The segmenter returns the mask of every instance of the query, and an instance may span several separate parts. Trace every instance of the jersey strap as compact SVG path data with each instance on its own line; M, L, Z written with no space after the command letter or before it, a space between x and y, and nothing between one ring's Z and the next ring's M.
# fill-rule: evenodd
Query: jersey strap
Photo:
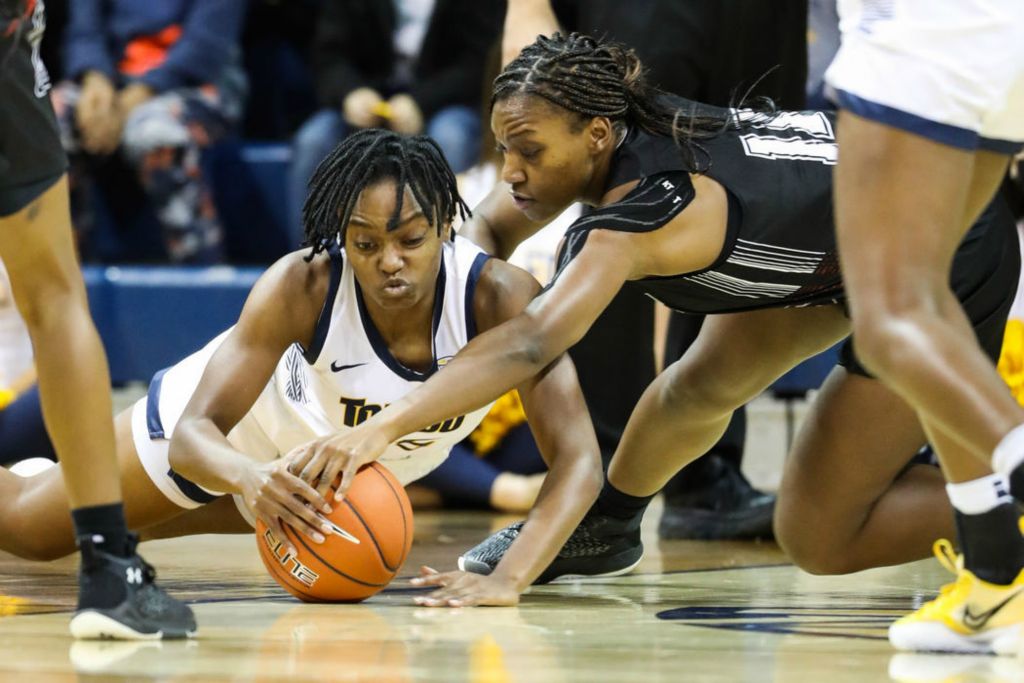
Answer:
M636 233L654 231L666 224L682 212L694 199L695 192L688 172L675 171L642 178L636 187L621 200L594 210L580 217L570 226L559 248L556 273L552 284L562 271L581 251L591 230L602 229Z
M326 250L331 260L331 267L330 280L326 297L316 324L310 347L304 351L304 356L307 362L311 365L315 364L325 343L330 326L335 302L343 270L344 261L340 248L337 243L333 243Z
M485 253L480 253L475 257L470 269L466 282L465 295L464 299L466 328L466 336L467 342L475 337L478 333L478 329L476 324L474 303L475 299L475 291L481 273L484 266L491 257Z

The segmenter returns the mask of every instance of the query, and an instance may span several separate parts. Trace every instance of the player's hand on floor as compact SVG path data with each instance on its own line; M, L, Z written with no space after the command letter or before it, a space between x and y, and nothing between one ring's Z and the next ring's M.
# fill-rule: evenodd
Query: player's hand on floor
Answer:
M255 463L248 470L242 481L242 493L245 504L273 533L276 538L293 552L297 551L284 532L282 524L286 523L315 542L324 543L326 533L330 533L331 526L319 513L329 514L331 510L329 503L310 485L288 471L287 462L279 459L268 463Z
M389 441L368 422L348 432L320 438L298 447L285 457L291 472L296 473L305 483L316 484L319 495L326 497L340 473L341 479L334 497L335 501L340 501L360 468L376 460L388 446Z
M520 594L512 581L493 575L483 575L460 571L456 571L440 573L430 567L422 566L419 577L412 579L411 583L416 586L435 586L439 588L426 595L414 597L414 602L419 605L429 607L498 606L513 606L519 603Z

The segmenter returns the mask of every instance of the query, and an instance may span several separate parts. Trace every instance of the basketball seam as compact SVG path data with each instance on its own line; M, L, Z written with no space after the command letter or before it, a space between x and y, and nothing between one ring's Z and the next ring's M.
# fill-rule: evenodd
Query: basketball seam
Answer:
M365 581L349 575L339 570L316 552L305 540L302 535L286 526L285 531L286 535L294 535L296 541L302 545L307 550L328 569L338 575L361 585L369 587L378 588L386 587L391 581L393 577L384 583L374 583ZM385 562L385 567L390 571L395 572L389 567L387 567ZM369 534L372 538L372 533L367 527Z
M408 552L411 550L411 546L407 549L404 542L405 534L408 527L405 511L405 507L402 503L402 501L389 478L382 473L376 468L372 468L375 473L382 478L389 488L398 503L398 506L401 513L403 525L403 552L397 566L394 570L396 572L401 568L408 556Z
M372 542L376 550L382 565L389 571L396 573L399 567L392 567L388 562L373 532L369 527L356 507L346 498L344 502L360 522L367 531L367 535Z

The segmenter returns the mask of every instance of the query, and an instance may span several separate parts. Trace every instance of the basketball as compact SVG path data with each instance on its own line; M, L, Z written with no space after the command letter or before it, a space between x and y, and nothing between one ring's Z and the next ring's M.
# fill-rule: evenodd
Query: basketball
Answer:
M411 506L403 487L383 465L372 463L359 471L344 500L332 503L333 513L324 516L335 528L322 544L315 543L289 526L284 527L290 541L299 551L294 557L264 524L258 520L256 530L259 553L268 571L285 590L306 602L359 602L377 593L391 582L403 564L411 547L413 535L413 519Z

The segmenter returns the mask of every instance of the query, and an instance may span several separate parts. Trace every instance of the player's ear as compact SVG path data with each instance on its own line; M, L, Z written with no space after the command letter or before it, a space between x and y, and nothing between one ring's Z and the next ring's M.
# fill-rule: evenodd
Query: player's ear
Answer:
M611 120L606 117L592 117L586 126L585 134L587 137L587 142L591 152L595 154L603 151L609 147L614 145L615 139L614 128Z

